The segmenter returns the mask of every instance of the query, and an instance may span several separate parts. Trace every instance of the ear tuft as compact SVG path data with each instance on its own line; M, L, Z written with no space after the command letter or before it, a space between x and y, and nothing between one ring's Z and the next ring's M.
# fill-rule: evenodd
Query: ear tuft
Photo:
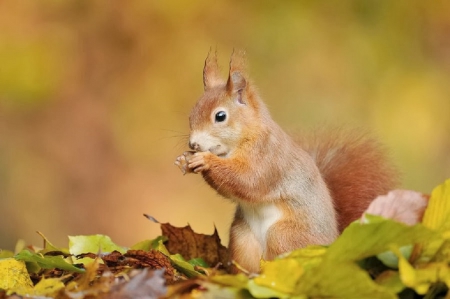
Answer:
M204 67L203 72L203 77L204 89L205 91L219 85L223 83L223 81L220 77L218 64L217 59L217 48L212 55L212 49L210 48L207 58L206 58Z
M233 52L230 61L230 65L229 76L227 84L227 88L230 93L241 91L245 89L247 85L246 72L246 56L244 50L233 50Z

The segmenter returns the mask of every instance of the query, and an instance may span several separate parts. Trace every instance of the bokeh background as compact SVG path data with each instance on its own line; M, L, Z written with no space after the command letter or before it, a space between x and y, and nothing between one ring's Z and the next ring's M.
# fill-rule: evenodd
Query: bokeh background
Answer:
M101 1L79 0L55 1L0 1L0 248L12 249L19 238L39 246L41 238L34 231L41 231L56 245L67 246L67 235L107 233L116 243L126 246L159 235L159 227L142 216L146 212L159 220L180 226L190 223L197 232L212 233L215 224L226 244L233 206L209 189L198 175L183 176L173 164L175 157L187 149L188 115L191 107L202 92L202 68L208 50L217 46L224 76L233 47L247 49L251 74L275 119L288 130L306 129L325 124L363 127L370 130L389 147L393 159L403 173L402 187L427 192L450 176L450 1L391 0L343 1L180 1Z

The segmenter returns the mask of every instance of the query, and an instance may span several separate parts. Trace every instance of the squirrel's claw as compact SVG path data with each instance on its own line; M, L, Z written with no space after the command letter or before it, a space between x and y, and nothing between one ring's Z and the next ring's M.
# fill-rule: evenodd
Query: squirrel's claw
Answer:
M183 174L184 175L188 172L187 163L186 157L184 155L180 155L182 156L177 157L174 163L181 171Z
M195 152L191 151L186 151L181 155L177 157L174 163L181 171L183 174L184 175L188 173L191 173L196 172L194 173L198 172L193 170L195 169L189 165L190 163L190 158L194 156Z

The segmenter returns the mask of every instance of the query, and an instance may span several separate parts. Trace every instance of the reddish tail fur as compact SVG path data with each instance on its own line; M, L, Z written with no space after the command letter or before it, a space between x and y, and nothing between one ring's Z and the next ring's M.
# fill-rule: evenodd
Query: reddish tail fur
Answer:
M316 132L313 137L305 138L298 140L303 148L313 157L328 187L337 212L338 228L341 233L352 221L359 218L373 200L379 195L385 194L396 187L398 174L388 161L384 148L377 142L369 137L365 133L358 131L350 131L341 129L328 132Z

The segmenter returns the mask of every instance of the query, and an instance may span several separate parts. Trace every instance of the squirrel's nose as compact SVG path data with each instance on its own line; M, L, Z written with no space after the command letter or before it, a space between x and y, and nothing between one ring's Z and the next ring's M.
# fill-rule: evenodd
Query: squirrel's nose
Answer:
M189 147L193 150L197 151L199 148L199 144L197 142L193 142L189 141Z

